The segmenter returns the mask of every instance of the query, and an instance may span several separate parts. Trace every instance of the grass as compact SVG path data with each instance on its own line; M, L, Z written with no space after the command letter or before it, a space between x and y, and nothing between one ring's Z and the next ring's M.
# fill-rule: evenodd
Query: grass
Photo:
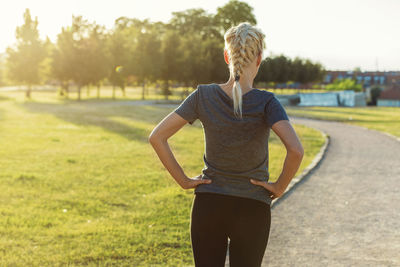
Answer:
M275 89L271 88L267 88L269 89L264 89L279 95L290 95L300 93L318 93L331 92L325 89L302 89L284 88L280 89L280 88Z
M147 141L147 137L156 124L174 108L145 105L140 106L108 104L118 102L90 99L83 94L84 101L65 101L57 98L54 93L32 92L33 100L26 101L22 92L1 92L0 97L0 205L0 266L103 266L107 265L124 266L193 266L189 227L193 190L182 190L165 169ZM196 176L202 170L203 134L200 122L196 121L193 126L186 126L169 140L171 148L188 176ZM324 140L318 131L299 125L294 126L302 141L306 154L298 174L309 164L322 145ZM276 179L282 166L285 154L284 147L271 130L270 149L270 167L271 179Z
M286 110L289 115L320 119L337 121L357 125L391 134L400 138L400 109L397 107L387 107L367 106L365 107L287 107Z
M96 99L97 93L97 87L90 87L88 96L88 90L86 87L82 88L81 93L81 98L91 101L109 101L112 97L112 86L102 86L100 92L100 99ZM275 89L271 88L265 89L267 88L256 87L263 90L267 90L276 94L283 95L287 95L299 93L312 93L327 92L327 90L321 89L307 89L279 88ZM194 88L188 87L170 87L172 94L167 98L170 100L181 100L184 95L185 91L190 93ZM142 99L142 87L134 87L128 86L126 89L126 95L125 99L130 100L138 100ZM145 98L155 100L164 100L166 97L162 95L161 88L156 89L152 87L146 87L146 91ZM13 95L13 97L18 98L22 96L21 91L25 90L25 86L16 86L17 92L13 91L7 92L7 95ZM72 101L77 99L76 87L71 87L69 96ZM115 93L116 97L121 101L123 99L123 95L120 89L116 88ZM32 97L35 98L38 92L34 90L32 93ZM47 90L48 89L55 89L55 87L48 86ZM49 95L53 96L56 94L52 91ZM40 92L40 95L43 95L43 92ZM0 86L0 93L2 89ZM38 87L40 89L44 88Z

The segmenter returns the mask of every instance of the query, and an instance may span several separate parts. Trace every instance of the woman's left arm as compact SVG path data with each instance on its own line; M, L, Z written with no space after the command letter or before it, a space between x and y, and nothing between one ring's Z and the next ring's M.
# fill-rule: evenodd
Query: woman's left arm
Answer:
M173 135L180 129L188 122L176 113L172 112L164 118L153 130L150 134L148 140L154 149L162 163L171 175L180 186L184 189L194 188L199 184L205 183L209 183L212 181L209 179L192 179L187 176L186 175L174 156L170 148L168 143L168 139Z

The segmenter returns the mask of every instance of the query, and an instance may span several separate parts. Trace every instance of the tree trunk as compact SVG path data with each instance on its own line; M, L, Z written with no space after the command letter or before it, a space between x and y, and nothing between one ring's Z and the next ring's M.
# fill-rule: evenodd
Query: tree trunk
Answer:
M145 88L146 83L144 82L143 81L142 92L142 100L145 100L145 94L146 86Z
M31 89L32 85L29 84L26 91L26 98L31 99Z
M89 97L90 93L90 88L88 84L87 86L87 97Z
M163 91L165 98L165 100L168 100L169 92L169 81L167 81L169 80L165 81L163 90L164 92Z
M115 99L115 85L113 85L112 90L112 98Z
M121 88L123 95L123 97L126 97L125 87L124 84Z
M60 97L64 96L64 94L63 87L61 86L59 87L58 88L57 92L58 96L62 96Z
M78 85L78 100L81 100L81 85Z
M97 98L100 98L100 84L98 84L97 87Z
M68 100L69 94L69 86L67 83L65 86L65 95Z

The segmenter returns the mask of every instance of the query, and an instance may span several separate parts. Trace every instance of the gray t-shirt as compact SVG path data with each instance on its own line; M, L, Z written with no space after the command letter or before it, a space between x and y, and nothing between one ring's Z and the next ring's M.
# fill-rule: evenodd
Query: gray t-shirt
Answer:
M192 125L197 118L201 121L205 138L205 151L203 155L204 167L200 178L213 180L210 184L200 184L195 188L194 193L207 192L249 198L261 201L270 205L271 201L270 196L271 192L259 185L252 184L249 178L269 181L268 141L271 127L277 121L289 119L282 105L273 93L267 91L254 88L242 96L242 112L243 120L235 117L233 109L233 100L217 83L210 84L200 84L174 111Z

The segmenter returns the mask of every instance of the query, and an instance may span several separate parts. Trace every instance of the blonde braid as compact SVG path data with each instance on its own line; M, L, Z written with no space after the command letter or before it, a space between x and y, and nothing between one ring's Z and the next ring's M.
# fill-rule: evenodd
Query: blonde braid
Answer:
M228 51L229 59L229 68L231 76L235 77L235 82L232 91L234 106L234 115L239 115L242 119L242 90L239 81L240 76L243 74L243 69L255 59L263 50L265 48L264 35L262 31L247 22L243 22L228 29L224 36L225 42L225 47Z

